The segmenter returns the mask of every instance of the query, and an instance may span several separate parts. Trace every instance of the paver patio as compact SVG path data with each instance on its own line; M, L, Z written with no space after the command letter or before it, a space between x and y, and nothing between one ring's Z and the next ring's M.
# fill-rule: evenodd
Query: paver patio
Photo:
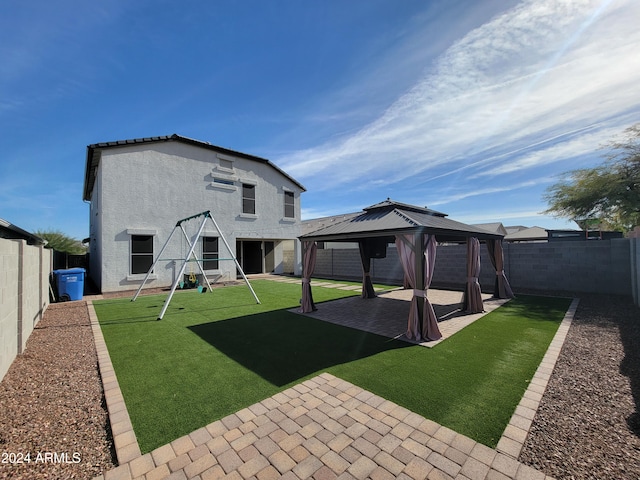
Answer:
M506 299L495 299L489 294L482 294L485 312L474 314L467 314L461 310L462 306L462 292L432 289L428 290L428 297L439 320L439 327L443 337L436 341L418 342L408 339L405 335L410 302L413 294L413 290L407 289L395 289L390 291L380 292L376 298L366 299L359 297L349 297L320 304L317 311L303 314L314 318L384 336L390 338L394 338L432 348L460 330L506 302ZM298 314L299 308L289 310ZM329 283L322 286L331 288Z

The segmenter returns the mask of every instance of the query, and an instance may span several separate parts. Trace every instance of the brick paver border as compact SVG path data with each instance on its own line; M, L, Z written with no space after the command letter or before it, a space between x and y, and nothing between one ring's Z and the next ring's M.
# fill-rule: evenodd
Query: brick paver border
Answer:
M87 306L97 354L99 370L103 385L105 401L109 415L115 450L118 463L123 464L141 455L140 449L133 428L106 345L92 301L87 299Z

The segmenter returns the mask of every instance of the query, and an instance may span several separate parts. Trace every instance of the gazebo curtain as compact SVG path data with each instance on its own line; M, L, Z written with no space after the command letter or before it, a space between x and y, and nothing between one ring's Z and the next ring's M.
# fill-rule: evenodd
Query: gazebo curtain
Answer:
M317 310L313 301L310 281L315 267L317 247L317 242L303 242L303 254L302 277L302 288L301 311L303 313L308 313Z
M486 244L490 260L496 272L496 277L494 287L494 298L514 298L515 296L512 290L504 272L504 257L502 240L487 240Z
M463 303L463 310L469 313L479 313L484 311L480 285L478 279L480 272L480 243L477 237L469 237L467 240L467 279Z
M396 246L406 279L413 290L413 296L411 302L406 336L410 339L418 341L424 340L437 340L442 337L433 308L427 297L427 291L432 279L436 253L436 240L434 235L417 234L413 235L396 235Z
M366 246L365 241L361 240L359 243L359 248L362 265L363 274L362 287L362 298L372 298L376 297L375 291L373 287L370 275L371 261L371 257Z

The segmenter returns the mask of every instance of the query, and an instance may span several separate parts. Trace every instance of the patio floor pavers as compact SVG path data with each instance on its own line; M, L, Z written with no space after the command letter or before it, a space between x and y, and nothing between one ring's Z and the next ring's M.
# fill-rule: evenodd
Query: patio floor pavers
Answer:
M200 480L211 479L233 479L246 480L274 478L294 479L311 478L343 479L364 478L435 478L460 480L517 479L553 480L548 475L516 461L535 411L531 403L539 400L555 363L577 305L574 301L531 384L532 395L525 394L496 450L487 447L385 399L330 374L324 373L162 446L142 456L129 420L126 414L126 445L116 450L119 466L100 475L94 480L175 478ZM101 370L109 373L109 390L104 389L107 407L115 404L120 422L126 409L91 300L88 304ZM457 314L445 314L446 322L452 320ZM430 291L432 302L436 303L435 294ZM392 296L391 300L408 302Z
M439 321L439 326L442 336L440 340L434 341L418 342L408 339L405 335L410 302L413 294L413 290L407 289L396 289L379 293L376 298L364 299L358 296L345 298L319 304L316 311L303 314L317 319L361 330L391 338L395 338L427 347L432 347L440 343L507 301L503 299L495 299L489 294L482 294L485 311L477 314L467 314L461 310L462 304L462 292L432 289L428 290L428 297L433 306ZM289 311L300 314L298 307ZM337 288L332 285L323 285L328 288Z

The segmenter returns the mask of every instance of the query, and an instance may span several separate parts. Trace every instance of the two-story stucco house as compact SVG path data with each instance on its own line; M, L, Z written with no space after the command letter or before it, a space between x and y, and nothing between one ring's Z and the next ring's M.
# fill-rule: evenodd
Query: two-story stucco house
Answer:
M208 222L195 250L197 257L206 260L203 265L209 279L222 281L235 280L237 274L235 262L224 259L237 257L245 273L283 273L284 251L293 252L293 273L299 274L300 258L297 237L301 235L300 196L306 188L268 160L174 134L170 136L154 137L94 144L87 147L83 200L90 202L90 253L89 276L103 293L138 288L149 268L179 220L209 210L233 252L227 252L217 230ZM163 287L172 285L181 265L180 261L160 260L145 287ZM173 236L162 256L169 259L183 259L189 250L183 234ZM199 226L187 223L185 229L190 237L195 235Z

